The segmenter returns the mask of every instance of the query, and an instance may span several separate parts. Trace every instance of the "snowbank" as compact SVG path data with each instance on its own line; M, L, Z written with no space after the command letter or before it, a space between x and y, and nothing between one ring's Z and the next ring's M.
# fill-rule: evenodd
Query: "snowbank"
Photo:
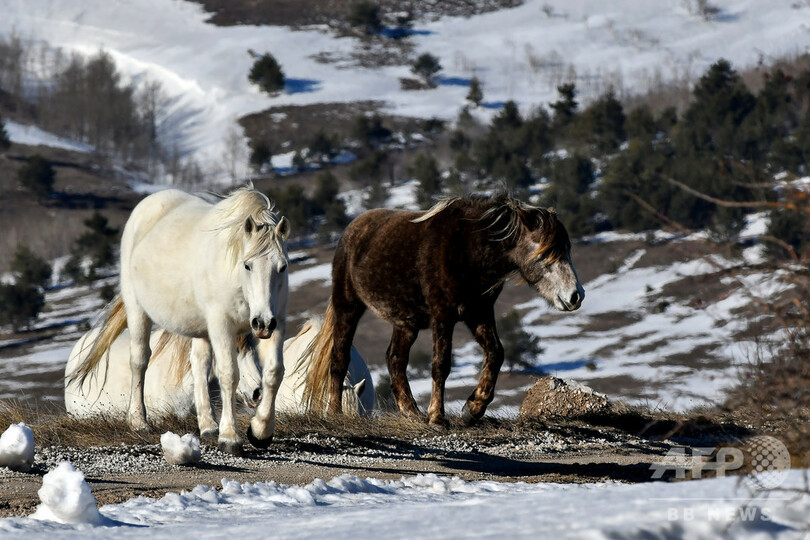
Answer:
M247 483L223 480L221 491L205 485L158 499L139 497L118 505L102 506L101 512L116 528L60 528L60 537L191 539L223 537L223 523L227 523L227 536L295 538L329 538L333 540L375 538L652 538L795 538L808 526L810 499L809 495L769 493L767 497L748 491L747 484L734 477L672 483L656 482L632 485L613 483L574 484L473 482L427 474L394 481L345 475L326 481L318 479L305 486L289 486L273 482ZM34 520L16 518L0 520L0 530L5 535L33 540L53 538L54 529ZM782 487L797 487L805 484L807 471L793 470Z

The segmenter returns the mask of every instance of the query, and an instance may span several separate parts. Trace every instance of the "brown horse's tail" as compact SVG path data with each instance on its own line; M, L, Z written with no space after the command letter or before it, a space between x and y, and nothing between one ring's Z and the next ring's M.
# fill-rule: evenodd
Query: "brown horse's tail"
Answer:
M68 383L73 384L78 381L78 387L82 387L86 379L96 368L115 340L124 330L127 326L127 319L122 298L118 294L108 306L105 317L98 333L87 355L81 365L68 376Z
M335 316L331 298L325 312L322 325L315 338L302 356L302 360L308 357L309 363L302 399L302 404L305 410L316 412L324 412L327 404L330 379L330 371L334 332Z

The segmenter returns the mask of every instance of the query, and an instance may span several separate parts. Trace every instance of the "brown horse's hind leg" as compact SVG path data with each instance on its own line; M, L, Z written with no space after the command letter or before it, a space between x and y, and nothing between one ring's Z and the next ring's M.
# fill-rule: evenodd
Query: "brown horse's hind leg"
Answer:
M494 313L491 308L486 312L475 318L468 318L465 322L472 332L477 343L483 348L485 357L478 385L467 401L463 409L462 418L466 425L472 425L483 416L488 405L493 399L495 386L500 369L504 359L504 349L497 335L494 317Z
M447 426L444 403L445 395L445 384L451 368L452 336L454 324L434 319L432 326L433 334L433 357L431 370L433 382L431 400L428 410L428 418L431 425L445 427Z
M337 306L333 303L335 310L335 316L332 353L330 365L330 380L328 414L340 414L342 410L342 390L351 357L351 346L358 322L365 310L365 306L361 304L342 307L338 310Z
M409 358L409 353L418 333L416 329L408 326L395 324L393 329L392 338L386 353L386 357L391 383L391 387L400 412L409 415L421 415L412 394L406 375L406 370Z

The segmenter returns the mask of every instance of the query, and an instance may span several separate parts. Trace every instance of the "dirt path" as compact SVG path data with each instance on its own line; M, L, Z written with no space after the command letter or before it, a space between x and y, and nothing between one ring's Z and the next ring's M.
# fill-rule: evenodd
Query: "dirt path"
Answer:
M461 430L439 435L413 438L339 437L318 434L278 439L268 451L247 450L242 458L227 455L204 445L202 460L196 466L180 467L166 464L157 445L124 445L88 448L54 447L38 449L34 471L23 474L0 469L0 517L29 515L39 503L37 491L42 485L42 475L66 458L83 471L100 504L117 503L139 495L159 498L168 492L193 489L198 484L220 486L223 478L245 482L276 482L285 484L304 485L318 478L326 480L345 474L386 479L425 473L459 477L468 480L483 480L541 482L586 482L610 480L640 482L651 481L650 465L673 445L669 442L659 442L631 436L611 428L569 428L563 429L531 430L518 434L482 435Z

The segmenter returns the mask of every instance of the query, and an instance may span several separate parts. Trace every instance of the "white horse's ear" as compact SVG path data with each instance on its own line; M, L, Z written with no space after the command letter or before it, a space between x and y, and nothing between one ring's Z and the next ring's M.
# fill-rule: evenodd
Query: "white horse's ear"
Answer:
M282 241L286 240L289 235L290 231L290 227L289 222L283 215L280 220L275 229L276 234Z
M249 217L246 218L244 227L247 234L251 234L255 228L255 224L253 218L249 216Z
M363 379L353 387L353 389L356 395L359 396L361 395L365 387L366 383L366 379Z

